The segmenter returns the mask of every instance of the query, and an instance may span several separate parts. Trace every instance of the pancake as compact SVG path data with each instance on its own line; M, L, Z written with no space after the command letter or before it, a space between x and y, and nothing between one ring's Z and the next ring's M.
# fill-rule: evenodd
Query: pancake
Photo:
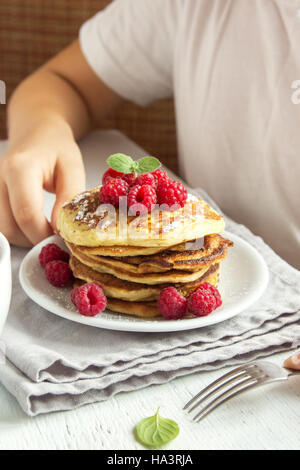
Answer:
M199 239L168 247L167 246L164 250L157 254L145 256L123 256L118 258L123 261L134 264L139 264L150 260L154 261L160 259L169 260L174 259L192 259L201 258L210 255L215 249L219 247L224 239L220 235L212 234Z
M230 240L224 238L219 235L210 235L205 238L205 243L203 249L198 250L176 251L169 251L163 252L159 255L153 256L143 261L140 259L139 269L145 268L145 272L152 272L157 269L169 269L190 271L194 272L206 266L220 262L226 258L229 246L233 246Z
M119 267L112 266L111 263L107 263L102 260L100 264L96 263L87 256L80 253L76 253L76 258L87 266L98 272L110 274L120 279L133 282L153 285L155 284L166 283L189 282L197 279L203 275L212 263L210 262L205 265L200 267L197 271L188 271L171 269L163 272L134 273Z
M89 256L92 255L102 256L117 257L133 257L143 255L149 255L156 254L166 249L163 247L150 247L128 246L98 246L92 247L80 245L76 245L83 253Z
M157 303L152 301L144 302L135 302L111 298L107 298L107 309L113 313L124 314L141 318L147 319L158 317L162 318L160 313L157 307ZM218 281L218 272L216 271L208 276L205 281L209 282L217 287ZM75 280L74 287L79 287L77 286L82 285L82 281Z
M95 189L81 193L60 208L57 221L57 227L60 234L65 240L74 244L89 247L116 246L166 247L203 237L207 235L221 232L225 226L224 219L204 201L190 194L184 207L173 211L163 211L153 210L151 213L136 217L121 217L122 210L115 209L111 206L101 204L99 198L99 187Z
M165 250L158 255L147 256L129 257L116 258L110 257L105 257L94 255L88 255L77 246L66 242L67 245L72 254L83 261L88 258L89 260L89 265L95 269L99 266L109 266L115 269L117 274L119 269L127 272L137 274L163 272L173 269L177 270L196 271L213 263L219 262L227 256L228 247L233 243L219 235L210 235L205 237L203 247L199 250L190 250L182 252L172 251Z
M165 250L166 248L171 251L185 251L191 249L197 249L202 247L203 243L204 237L198 239L185 242L179 244L166 247L165 246L155 247L129 246L97 246L93 247L89 246L77 245L82 252L87 255L94 255L116 257L128 257L145 256L159 253Z
M186 297L198 287L203 282L208 280L209 276L219 273L219 264L212 265L198 280L186 283L182 283L150 285L121 280L112 275L98 272L80 262L77 258L71 255L70 262L70 266L76 279L80 279L85 282L98 282L102 287L106 296L112 298L138 302L154 300L158 299L161 290L169 285L173 285Z
M135 316L141 318L154 318L160 316L161 318L161 314L157 307L157 302L145 302L141 303L133 302L128 302L123 300L113 299L108 299L107 306L108 310L114 313L125 314L132 316Z
M123 257L128 257L145 256L159 253L166 250L166 246L154 247L130 246L98 246L92 247L90 246L76 245L84 254L89 255L94 255L116 257L120 258ZM193 240L170 246L167 247L168 250L173 251L184 251L192 249L197 249L203 247L203 241L205 237L203 237L196 240Z

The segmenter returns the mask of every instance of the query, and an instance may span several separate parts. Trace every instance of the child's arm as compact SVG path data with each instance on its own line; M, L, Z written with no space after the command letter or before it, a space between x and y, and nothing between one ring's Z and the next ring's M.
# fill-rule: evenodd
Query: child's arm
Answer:
M77 41L21 83L12 96L8 106L9 145L4 157L0 161L0 198L1 202L0 221L0 231L6 235L11 243L26 246L36 243L53 232L43 213L43 188L56 194L56 201L52 215L52 226L55 227L55 221L58 208L64 201L83 189L85 184L84 170L81 155L75 140L83 136L101 120L109 112L121 102L122 98L107 87L95 74L87 63Z

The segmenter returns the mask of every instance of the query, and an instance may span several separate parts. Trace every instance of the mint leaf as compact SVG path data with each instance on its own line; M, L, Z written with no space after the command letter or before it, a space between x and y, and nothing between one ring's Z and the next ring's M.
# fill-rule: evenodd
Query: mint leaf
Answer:
M136 176L137 174L141 174L151 172L155 170L161 166L160 162L157 158L149 156L142 158L135 162L131 157L121 153L111 155L107 160L109 167L117 171L127 174L132 173Z
M138 160L138 165L137 172L141 174L151 172L155 170L161 166L161 164L159 160L157 158L149 156L147 156Z
M110 156L107 160L107 164L113 169L117 171L122 172L126 174L131 173L134 171L134 167L136 162L133 161L131 157L121 153L117 153Z
M177 436L179 432L179 428L176 422L172 420L164 418L159 415L159 408L154 416L143 419L139 422L136 428L136 434L138 439L140 443L148 447L153 448L160 447L166 444L172 440Z

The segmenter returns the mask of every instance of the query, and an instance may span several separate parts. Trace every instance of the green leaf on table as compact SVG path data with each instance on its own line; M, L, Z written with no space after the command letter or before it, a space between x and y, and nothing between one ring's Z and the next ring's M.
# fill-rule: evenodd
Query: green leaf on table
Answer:
M126 174L134 172L135 164L135 163L131 157L121 153L117 153L110 156L107 160L109 167L117 171L122 172Z
M136 434L138 439L140 443L148 447L154 448L163 446L172 440L177 436L179 432L179 428L176 422L172 420L164 418L159 415L159 407L155 415L147 418L142 419L138 424L136 428Z
M161 166L161 164L159 160L157 158L149 156L147 156L138 160L137 164L138 162L137 172L141 174L151 172L155 170Z

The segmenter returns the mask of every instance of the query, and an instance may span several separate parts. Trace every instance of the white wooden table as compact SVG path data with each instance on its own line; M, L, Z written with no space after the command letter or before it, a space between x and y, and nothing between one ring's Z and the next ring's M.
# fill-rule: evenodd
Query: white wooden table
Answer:
M173 418L180 424L180 435L164 449L188 450L201 449L300 449L300 377L291 378L289 382L257 389L234 399L218 409L197 425L182 411L183 404L201 388L216 378L228 369L209 372L187 376L160 386L154 386L134 392L120 394L105 402L88 405L75 410L49 414L31 418L25 415L14 398L0 385L0 449L58 449L123 450L142 449L141 445L134 440L133 429L140 419L154 414L159 405L162 416ZM142 150L115 131L94 133L81 143L87 170L87 184L89 188L99 184L107 156L116 152L124 152L137 157L145 154ZM54 197L47 195L45 205L46 214L49 214ZM282 364L287 353L268 358L275 363ZM0 155L4 151L5 143L0 141Z

